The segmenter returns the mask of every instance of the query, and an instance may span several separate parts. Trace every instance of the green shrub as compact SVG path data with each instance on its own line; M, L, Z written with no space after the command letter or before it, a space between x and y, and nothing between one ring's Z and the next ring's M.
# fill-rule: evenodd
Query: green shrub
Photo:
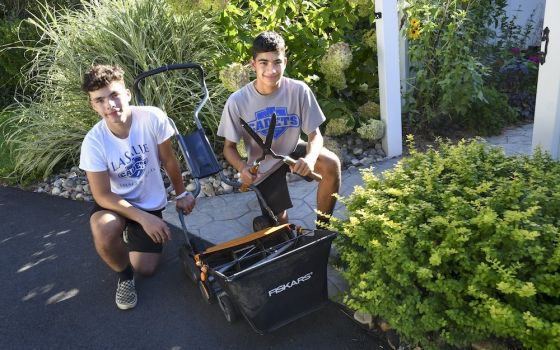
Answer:
M57 10L45 5L40 14L29 19L41 36L41 40L34 46L27 46L28 53L34 56L25 80L26 91L37 92L33 100L22 99L15 109L15 115L6 122L18 126L8 137L8 141L14 149L18 174L23 177L39 172L47 177L55 167L74 162L78 157L81 140L98 118L91 109L86 95L80 90L82 75L93 63L108 63L120 65L125 71L126 82L132 90L132 79L140 72L168 64L186 62L199 62L206 71L206 80L211 97L201 115L202 122L209 130L207 134L211 136L215 134L227 93L219 82L218 73L212 62L225 52L218 40L213 20L197 10L183 16L177 16L165 0L101 0L90 3L83 2L81 10L71 11L67 9ZM176 122L180 130L185 133L194 127L193 112L201 97L198 75L179 72L170 72L146 79L142 87L147 104L152 104L162 107Z
M243 64L248 63L251 55L250 48L254 36L265 30L273 30L282 34L287 44L288 64L285 75L306 82L314 92L328 119L348 118L348 125L355 125L353 114L346 111L356 111L358 106L370 100L378 101L378 82L374 22L373 0L346 1L342 0L301 1L291 0L231 0L219 15L220 31L224 34L223 41L233 54L217 59L216 65L223 67L233 62Z
M404 110L407 116L407 124L426 130L442 121L451 120L459 124L465 119L474 119L470 126L482 134L495 133L501 129L495 127L510 117L511 110L502 104L503 110L491 105L497 96L495 90L501 80L495 63L503 51L507 50L513 42L522 43L528 34L506 16L507 0L484 1L444 0L419 0L412 2L405 10L406 18L404 30L409 38L410 69L411 75L410 84L405 97L406 103ZM496 37L496 28L502 33L500 37ZM502 95L506 102L508 96ZM497 121L488 121L496 117Z
M7 119L9 112L5 110L0 110L0 184L15 182L11 175L14 169L14 161L11 154L10 149L4 142L7 130L2 126L3 121Z
M348 210L348 220L334 220L333 228L341 233L337 243L350 287L347 303L352 307L385 318L405 340L429 349L448 346L467 346L473 342L489 338L518 342L531 349L560 349L560 163L537 151L532 158L526 156L506 157L502 151L476 141L462 141L456 146L440 141L439 150L429 149L425 154L414 150L413 140L409 140L412 149L410 157L403 158L392 171L385 171L381 177L363 171L364 185L355 189L353 194L342 200Z
M24 54L24 50L13 44L21 40L30 40L37 39L36 35L29 24L16 19L4 19L0 18L0 108L9 105L13 101L19 81L22 75L21 71L23 67L28 61Z

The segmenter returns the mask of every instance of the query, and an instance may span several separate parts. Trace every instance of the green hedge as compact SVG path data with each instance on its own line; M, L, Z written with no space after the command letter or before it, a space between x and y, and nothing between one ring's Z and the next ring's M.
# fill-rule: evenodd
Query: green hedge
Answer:
M412 149L410 157L403 158L394 169L377 176L364 172L364 185L343 201L348 209L348 220L333 222L334 229L342 233L337 242L351 289L347 301L350 306L384 318L409 342L430 349L452 346L465 346L479 340L490 339L518 343L533 349L560 349L560 163L538 152L531 158L526 156L506 157L500 149L489 148L479 141L462 141L456 146L441 141L437 151L433 149L421 154L414 150L413 140L409 140Z

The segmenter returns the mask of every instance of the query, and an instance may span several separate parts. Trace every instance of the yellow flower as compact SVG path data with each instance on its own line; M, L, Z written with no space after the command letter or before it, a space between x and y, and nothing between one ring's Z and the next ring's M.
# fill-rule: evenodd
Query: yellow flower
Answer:
M417 28L410 28L409 33L409 37L414 40L418 39L420 35L420 30Z
M415 18L411 18L410 23L411 27L415 29L418 29L420 26L420 22L419 20Z

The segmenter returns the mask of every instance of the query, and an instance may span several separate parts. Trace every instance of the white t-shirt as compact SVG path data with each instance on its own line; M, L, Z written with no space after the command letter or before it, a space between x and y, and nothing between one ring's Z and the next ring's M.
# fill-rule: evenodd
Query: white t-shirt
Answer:
M131 129L127 138L121 139L115 136L110 130L104 120L99 121L86 135L81 147L80 162L79 167L85 171L95 172L108 171L112 192L120 196L138 208L150 211L164 208L167 200L166 192L160 170L160 160L157 146L174 135L174 131L165 113L157 107L141 106L131 106L132 114Z
M248 158L248 165L262 155L262 149L241 126L239 118L245 120L254 131L264 140L267 134L272 112L276 113L277 119L271 150L280 155L288 155L294 151L300 139L300 135L302 131L307 135L317 129L326 119L311 90L303 81L283 77L277 90L268 95L262 95L254 88L254 82L249 83L231 95L226 102L222 115L217 134L237 144L243 138ZM259 183L282 165L281 161L268 156L260 163L258 177L255 183Z

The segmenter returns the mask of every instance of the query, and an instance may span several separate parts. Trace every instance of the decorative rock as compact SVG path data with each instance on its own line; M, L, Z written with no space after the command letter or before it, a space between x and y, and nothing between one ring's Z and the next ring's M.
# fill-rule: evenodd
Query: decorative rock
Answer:
M202 184L201 192L204 193L205 196L210 197L215 196L215 192L214 188L211 183L204 183L206 184Z
M67 189L72 189L77 186L77 181L75 177L71 177L73 178L69 178L63 181L62 182L62 186L63 188L69 190Z
M223 193L229 193L233 192L233 186L230 185L224 182L221 182L221 187L223 191Z
M55 180L53 184L54 187L59 187L59 188L61 187L64 180L65 179L59 178Z
M216 188L220 187L220 186L222 182L220 179L214 179L212 182L213 187Z
M85 184L83 187L83 192L86 193L91 193L89 184Z
M354 166L356 166L360 165L360 161L357 159L355 158L351 160L351 164Z
M186 190L190 192L194 192L196 189L196 184L193 182L190 183L186 186Z
M81 193L77 193L75 197L75 200L84 201L85 199L84 195Z
M371 314L361 311L356 311L354 314L354 319L360 323L366 325L371 329L373 326L373 318Z
M52 188L51 194L55 196L59 196L61 193L62 192L60 188L58 187L53 187L53 190Z
M373 158L368 156L369 157L365 157L362 159L360 161L361 164L367 167L368 166L374 163L374 159Z

